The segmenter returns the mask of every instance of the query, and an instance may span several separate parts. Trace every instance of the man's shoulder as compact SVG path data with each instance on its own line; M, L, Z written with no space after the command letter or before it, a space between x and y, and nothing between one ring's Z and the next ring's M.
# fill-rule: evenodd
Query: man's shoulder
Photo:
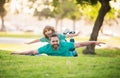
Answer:
M60 47L64 49L67 48L68 48L68 49L72 47L73 49L74 47L74 43L72 42L60 42Z

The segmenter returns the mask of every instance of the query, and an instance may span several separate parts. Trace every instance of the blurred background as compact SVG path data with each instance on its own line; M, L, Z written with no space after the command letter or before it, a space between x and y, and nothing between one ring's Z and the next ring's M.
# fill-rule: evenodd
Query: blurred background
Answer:
M21 33L26 32L31 32L35 34L42 34L42 29L43 31L44 26L49 25L54 26L57 31L61 33L65 30L68 29L72 31L78 31L82 32L79 34L82 36L90 36L93 27L99 11L101 5L99 1L96 0L97 2L93 4L88 0L88 2L84 3L80 2L80 0L0 0L1 7L0 10L1 17L0 26L0 31L9 32ZM110 6L111 8L104 18L104 20L101 28L99 34L103 35L112 36L116 36L120 37L120 15L120 1L118 0L111 0L110 2Z

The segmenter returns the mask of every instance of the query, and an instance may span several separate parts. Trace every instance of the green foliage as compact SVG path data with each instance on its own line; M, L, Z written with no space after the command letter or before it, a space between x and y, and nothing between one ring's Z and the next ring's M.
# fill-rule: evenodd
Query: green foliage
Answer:
M53 12L56 17L60 16L58 17L63 18L67 18L76 19L80 18L79 8L76 4L76 1L74 0L64 0L60 1L56 0L53 0L54 11Z
M62 4L62 7L60 8L62 8L64 12L63 16L66 17L72 15L70 14L74 15L72 14L76 11L76 7L75 3L71 2L73 1L66 1L68 0L64 1Z
M52 5L55 7L59 6L60 2L59 4L59 0L53 0Z
M68 18L73 20L80 19L80 17L85 17L86 19L87 20L91 22L94 22L95 21L99 11L101 5L100 4L98 1L99 0L53 0L51 7L52 5L54 8L52 12L52 17L57 18L57 20L65 18ZM112 10L106 15L105 20L108 21L111 19L115 19L116 17L114 13L116 12L114 9L110 9ZM118 14L119 12L119 11L117 12ZM119 13L118 15L119 18Z
M88 20L92 22L94 22L95 21L98 14L99 10L101 6L99 2L97 4L92 6L90 5L83 5L79 6L81 7L81 13L86 16L83 16L87 19L85 20ZM112 20L114 20L116 18L115 13L116 12L114 8L111 8L111 9L107 14L105 17L105 22ZM109 23L110 23L110 22L109 21Z
M62 19L63 9L62 11L61 5L59 0L53 0L52 5L54 8L52 12L54 18L58 19L56 20Z
M109 9L111 10L106 14L105 21L105 23L109 25L110 26L111 26L113 22L111 21L117 22L115 23L119 22L115 19L117 19L117 17L115 13L117 13L115 9L113 8Z
M83 16L84 14L84 16L86 20L95 21L98 14L98 12L100 8L100 3L96 3L98 4L92 6L90 5L81 5L80 7L80 11Z
M48 8L44 8L40 13L39 17L40 15L40 17L42 16L46 17L44 18L52 17L52 11Z
M112 19L115 19L115 9L113 8L111 8L109 12L108 12L106 16L106 20L108 20L108 21Z
M96 49L96 51L97 55L82 55L81 53L82 49L77 49L77 50L79 53L79 57L59 57L53 56L55 57L47 56L33 56L15 55L10 55L11 51L8 51L0 50L0 77L3 78L38 78L119 78L120 76L119 70L120 68L120 54L119 49Z
M82 16L86 18L86 20L91 21L89 22L93 21L91 22L95 21L98 14L98 12L100 8L100 2L99 4L98 0L54 0L50 3L51 2L47 2L48 4L46 5L52 6L54 8L51 12L51 10L47 8L44 9L40 12L39 13L36 9L34 15L38 16L39 17L44 16L45 18L49 17L53 17L58 19L57 20L65 18L76 19L80 19L81 16L82 18ZM105 17L108 22L110 20L108 19L113 19L115 18L114 14L116 12L112 9L113 10L109 12L109 15L108 13L106 17ZM32 1L34 0L29 0ZM45 0L44 2L46 2ZM118 16L119 18L119 15Z
M75 4L77 3L73 1L69 1L69 4L67 1L68 5L67 4L68 7L66 13L66 17L71 19L74 20L80 19L81 15L80 16L79 6Z

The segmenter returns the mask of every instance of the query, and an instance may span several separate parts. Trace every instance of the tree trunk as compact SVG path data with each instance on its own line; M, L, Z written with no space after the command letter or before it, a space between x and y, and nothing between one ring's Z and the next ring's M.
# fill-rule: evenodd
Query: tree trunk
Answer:
M5 13L5 7L4 9L5 0L0 0L0 13L1 23L1 27L0 31L5 31L4 19Z
M4 19L4 16L1 15L1 27L0 31L5 31Z
M56 31L58 29L57 25L58 26L59 19L56 18L55 21L56 19L55 27Z
M101 27L103 23L104 18L107 13L110 9L109 1L111 0L99 0L100 4L101 2L101 7L99 11L99 13L95 22L92 33L91 34L89 41L97 41L98 34ZM88 45L84 51L83 49L83 53L86 54L95 54L95 45L93 44L89 45Z
M75 23L76 25L76 20L74 18L73 20L73 31L76 31L76 26Z
M63 19L61 19L60 26L60 32L62 33L63 21Z

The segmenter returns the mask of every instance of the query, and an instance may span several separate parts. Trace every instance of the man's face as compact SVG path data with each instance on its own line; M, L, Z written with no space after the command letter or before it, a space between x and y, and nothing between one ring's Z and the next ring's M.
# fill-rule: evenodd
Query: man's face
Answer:
M50 42L54 50L57 50L59 46L59 38L57 37L51 37L51 38Z

